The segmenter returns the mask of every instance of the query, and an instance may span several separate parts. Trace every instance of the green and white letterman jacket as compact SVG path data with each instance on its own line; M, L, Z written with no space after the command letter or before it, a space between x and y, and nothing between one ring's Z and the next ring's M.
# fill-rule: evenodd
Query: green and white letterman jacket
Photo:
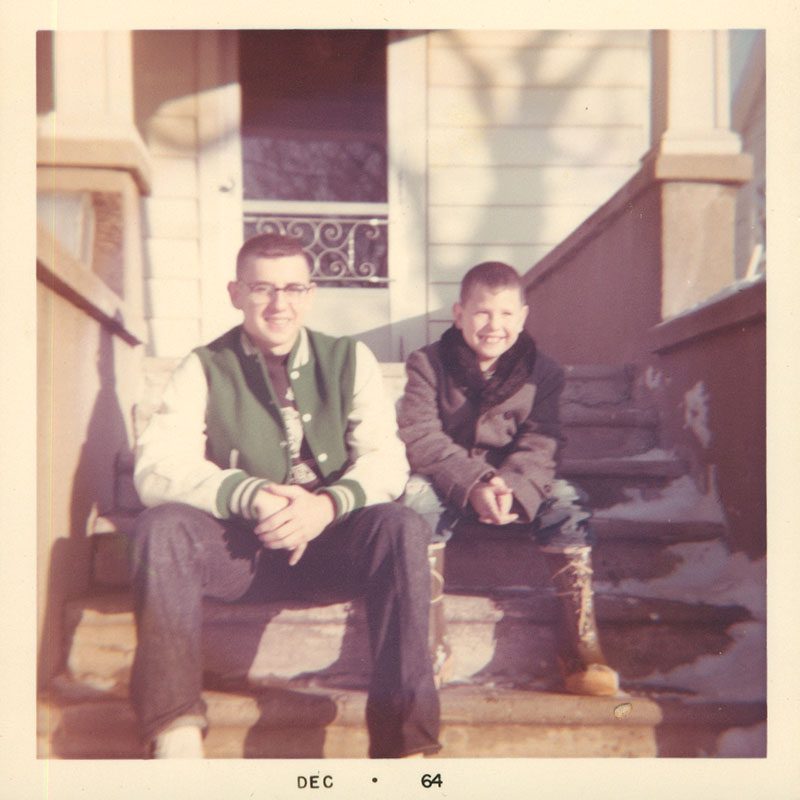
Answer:
M147 507L168 502L184 502L219 518L254 517L249 504L260 487L269 482L289 483L290 465L288 437L278 403L270 386L264 360L239 325L210 344L196 349L178 365L165 390L162 402L137 443L134 481L141 500ZM385 391L379 366L372 352L362 343L346 337L336 338L302 328L287 362L288 376L307 441L324 484L316 490L331 495L338 517L359 507L394 500L404 491L409 471L403 443L398 439L395 410Z

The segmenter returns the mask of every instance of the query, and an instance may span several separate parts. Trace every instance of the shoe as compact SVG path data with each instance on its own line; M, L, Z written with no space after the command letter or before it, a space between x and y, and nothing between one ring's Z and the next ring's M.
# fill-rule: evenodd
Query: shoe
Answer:
M543 552L559 602L560 610L557 636L559 660L565 691L575 694L597 696L613 696L618 694L620 689L618 673L609 666L600 646L594 608L592 581L591 548L587 546L577 546L565 552Z
M167 729L156 735L152 748L152 757L156 759L204 759L202 728L195 722L178 718Z

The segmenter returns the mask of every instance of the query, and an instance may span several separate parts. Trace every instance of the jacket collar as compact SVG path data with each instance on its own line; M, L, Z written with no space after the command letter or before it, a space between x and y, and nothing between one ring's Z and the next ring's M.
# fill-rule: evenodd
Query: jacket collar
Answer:
M307 330L303 326L300 330L289 356L289 362L293 370L306 365L310 359L310 348ZM240 329L240 344L245 355L252 356L260 355L260 352L242 326Z

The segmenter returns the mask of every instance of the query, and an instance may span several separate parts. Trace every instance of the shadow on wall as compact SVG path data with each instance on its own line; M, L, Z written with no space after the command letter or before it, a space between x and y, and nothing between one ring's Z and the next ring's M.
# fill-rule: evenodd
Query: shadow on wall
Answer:
M49 557L47 594L39 653L39 678L45 681L62 667L69 633L63 630L63 604L84 593L91 583L91 544L89 527L94 514L110 510L114 504L114 473L117 456L130 453L126 423L117 397L114 358L114 335L105 328L100 328L100 338L96 362L99 379L99 387L85 432L85 437L73 476L58 474L59 460L64 460L58 439L68 440L70 426L76 423L69 394L75 390L67 386L56 384L50 412L52 419L52 440L47 449L53 484L64 482L71 485L69 507L69 532L58 529L50 531L53 539ZM51 514L54 499L59 493L57 485L51 493Z
M404 320L352 334L352 337L366 344L372 351L380 362L391 362L400 361L404 362L415 348L409 348L405 343L419 341L419 331L425 331L428 324L427 315L419 315Z
M453 255L462 243L481 255L470 260L508 260L524 275L538 260L537 253L545 254L597 207L599 188L590 170L587 180L579 177L586 168L603 167L619 170L619 155L610 160L608 153L620 150L624 126L604 125L603 120L623 119L626 113L620 92L602 94L614 106L601 109L586 106L587 119L575 127L578 111L573 107L575 90L588 89L587 102L602 85L593 77L606 50L601 46L567 47L567 52L581 53L554 75L548 48L564 48L564 34L556 31L531 31L514 61L502 67L501 77L460 41L460 31L443 33L468 78L470 97L464 103L473 107L465 124L451 127L452 147L445 166L432 164L429 281L457 281L474 263L455 264ZM472 139L472 126L489 126L479 139L484 153L459 152L459 138ZM523 152L530 146L515 138L523 128L536 143L536 152ZM445 184L446 169L464 184L456 192ZM648 82L645 74L639 80L633 75L630 88ZM497 85L502 77L512 76L513 87ZM574 181L569 195L564 190L564 181ZM430 319L439 321L436 311L430 310ZM560 184L562 196L552 194ZM571 126L565 139L563 126ZM638 161L626 165L634 171ZM479 190L475 180L486 182ZM445 120L437 124L454 125Z

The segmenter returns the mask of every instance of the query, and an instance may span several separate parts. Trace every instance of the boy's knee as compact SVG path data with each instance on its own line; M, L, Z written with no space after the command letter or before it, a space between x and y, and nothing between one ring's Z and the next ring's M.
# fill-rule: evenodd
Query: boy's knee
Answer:
M181 546L181 542L186 538L180 535L191 523L192 517L199 512L189 506L178 503L169 503L149 508L142 512L137 519L132 539L132 551L135 557L141 557L152 556L154 551L160 552L167 550L171 553L175 553Z
M422 475L413 474L409 479L401 500L403 505L416 511L421 514L440 513L445 509L431 482Z
M410 507L397 503L390 503L381 508L382 522L397 533L412 537L416 537L424 534L426 527L425 522L417 511Z
M372 507L373 513L378 516L377 525L379 532L378 541L395 552L405 552L411 554L424 554L431 537L431 529L427 522L414 510L398 503L388 503Z

